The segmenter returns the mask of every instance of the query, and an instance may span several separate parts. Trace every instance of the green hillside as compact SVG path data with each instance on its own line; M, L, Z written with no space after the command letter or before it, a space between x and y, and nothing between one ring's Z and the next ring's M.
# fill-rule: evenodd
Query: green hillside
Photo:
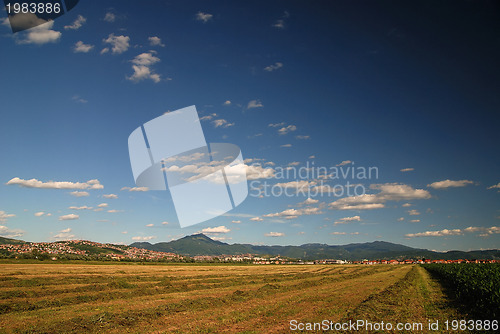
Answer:
M21 244L26 243L25 241L21 240L12 239L8 238L0 237L0 244Z

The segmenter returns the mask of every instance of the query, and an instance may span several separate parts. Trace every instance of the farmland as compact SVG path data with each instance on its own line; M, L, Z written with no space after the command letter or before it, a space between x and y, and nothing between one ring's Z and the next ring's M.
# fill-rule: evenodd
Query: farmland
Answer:
M424 266L428 271L443 282L445 287L449 289L450 293L461 303L463 308L469 310L472 316L476 319L500 319L500 264L470 264L429 264Z
M388 265L367 266L359 265L301 265L279 266L224 265L60 264L0 263L0 333L80 333L84 332L129 333L153 332L158 333L217 333L221 332L256 333L276 333L289 332L291 319L301 323L320 322L325 319L335 322L360 320L427 324L428 320L441 321L460 318L449 304L441 288L422 267L415 265L392 266Z

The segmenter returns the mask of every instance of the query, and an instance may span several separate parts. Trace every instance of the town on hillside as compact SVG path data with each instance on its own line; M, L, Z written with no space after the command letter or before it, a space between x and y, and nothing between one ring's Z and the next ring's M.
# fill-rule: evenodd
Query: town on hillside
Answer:
M90 258L100 260L144 260L149 261L172 260L178 260L184 258L178 254L153 251L140 248L111 244L105 244L84 240L71 240L69 241L47 242L32 242L16 244L0 244L0 255L17 258L29 258L31 254L36 258L56 260L61 259L83 259Z

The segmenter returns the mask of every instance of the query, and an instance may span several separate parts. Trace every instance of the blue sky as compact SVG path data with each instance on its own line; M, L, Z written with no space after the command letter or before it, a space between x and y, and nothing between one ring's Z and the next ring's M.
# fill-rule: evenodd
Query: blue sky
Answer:
M2 70L0 122L0 235L32 241L75 239L122 243L167 241L198 232L228 243L279 244L327 243L340 244L381 240L440 251L500 248L499 101L500 66L499 14L494 2L424 2L416 6L395 2L351 2L263 1L144 1L81 1L72 11L48 24L12 35L4 10L0 32ZM332 186L360 185L365 192L358 197L327 195L310 197L292 192L294 196L249 196L242 205L224 215L181 230L169 191L136 191L128 154L127 138L134 129L157 116L192 104L197 107L207 141L238 144L247 163L250 186L265 184L285 188ZM279 178L280 169L310 167L344 170L376 167L379 177L361 179Z

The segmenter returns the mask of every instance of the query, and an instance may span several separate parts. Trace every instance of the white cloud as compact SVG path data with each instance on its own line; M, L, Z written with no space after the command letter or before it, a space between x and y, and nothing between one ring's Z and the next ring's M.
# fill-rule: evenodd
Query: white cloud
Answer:
M247 137L248 139L252 139L258 137L263 136L263 133L257 133L253 135L248 135Z
M217 117L217 114L215 113L210 113L212 114L206 115L201 117L200 120L205 121L211 120L215 117Z
M153 82L158 83L162 80L160 75L153 72L148 66L136 65L132 65L132 68L134 72L130 77L126 78L131 81L137 82L148 79L151 79Z
M84 206L76 207L78 206L71 206L67 209L76 210L90 210L94 209L92 207Z
M280 19L276 21L273 25L273 27L280 29L285 29L285 23L283 19Z
M121 191L127 190L131 192L145 192L149 190L147 187L125 187L121 188Z
M409 238L418 237L425 237L429 236L434 237L451 236L456 235L461 235L463 234L462 230L458 229L448 230L449 229L444 229L440 231L429 231L418 233L413 233L404 235Z
M252 100L248 102L247 109L259 108L263 107L263 105L260 100Z
M315 204L319 202L320 201L315 199L309 198L306 199L306 200L297 204L299 206L306 205L310 205Z
M263 215L263 217L284 217L287 219L294 219L300 216L307 215L315 215L320 214L322 213L319 207L306 207L306 208L294 209L288 209L281 212Z
M224 106L228 106L232 104L230 100L226 100L223 104Z
M410 186L405 184L391 183L384 184L372 184L369 188L380 190L380 193L377 194L377 197L384 199L386 201L390 200L395 201L404 200L423 199L427 199L432 198L430 194L427 190L421 189L415 189Z
M281 237L285 236L285 234L281 232L271 232L263 234L267 237Z
M280 62L276 62L275 64L271 65L268 66L263 69L266 71L271 72L279 69L283 67L283 64Z
M297 129L298 128L294 125L288 125L288 126L280 128L278 131L279 135L284 135L290 132L296 131Z
M408 185L393 183L388 183L384 184L372 184L369 188L380 190L380 192L376 194L367 194L356 196L342 198L329 204L331 209L344 210L362 210L384 208L387 201L411 200L416 199L429 199L431 196L429 192L423 189L415 189Z
M406 219L403 217L401 217L396 220L398 221L403 221Z
M499 234L500 232L500 227L494 226L490 227L469 227L464 229L463 231L469 233L473 233L478 232L482 233L478 235L481 237L485 237L489 236L493 234Z
M401 206L403 207L410 207L413 205L410 203L406 203Z
M80 103L84 104L88 102L88 100L82 98L78 95L74 95L72 98L72 100L77 102Z
M294 188L298 190L306 190L311 187L316 185L316 181L299 180L301 181L291 181L283 183L277 183L276 182L275 187L284 188Z
M329 204L331 209L344 210L368 210L373 209L384 208L383 200L372 194L364 194L364 195L348 197L342 198Z
M236 224L240 224L242 222L239 220L232 220L231 222Z
M72 229L71 228L67 228L59 231L59 233L53 236L54 239L63 240L68 240L75 239L75 235L73 234L71 234Z
M106 212L111 213L115 213L122 212L120 210L112 209L113 210L109 210Z
M104 19L103 20L107 22L111 22L110 23L115 21L116 19L116 15L110 12L107 12L105 15Z
M165 221L160 224L164 225L168 225L170 223L166 221Z
M52 30L53 24L54 26L54 21L49 21L49 22L37 26L30 29L27 34L23 35L24 39L17 40L17 44L35 44L42 45L48 43L53 43L58 42L62 34L61 32ZM20 14L18 14L13 17L16 17Z
M282 127L287 123L283 122L280 122L282 123L273 123L267 125L270 127Z
M474 182L469 180L459 180L455 181L447 179L447 180L440 181L432 183L426 186L436 189L444 189L452 187L463 187L469 184L474 184Z
M361 220L360 216L354 216L352 217L346 217L342 218L335 222L334 221L334 225L343 224L347 224L351 222L357 221L361 221Z
M124 234L128 234L128 231L123 231L120 233Z
M292 147L292 144L283 144L285 145L282 145L279 147L288 148Z
M100 208L108 207L108 204L106 203L102 203L97 206Z
M55 189L102 189L103 187L98 180L90 180L86 182L82 183L78 182L69 182L65 181L61 182L52 181L44 182L34 179L26 180L15 177L6 183L6 185L18 185L22 187L29 188Z
M421 221L418 219L414 219L412 220L408 221L411 223L418 223Z
M229 123L227 120L223 119L217 119L212 122L216 128L219 127L226 128L234 125L236 123Z
M110 34L107 39L103 39L103 42L111 45L112 46L111 50L113 54L120 54L128 50L130 46L129 41L130 43L130 37L121 35L119 36L115 36L114 34Z
M6 226L0 225L0 236L7 238L14 238L21 237L23 234L24 236L24 231L19 229L11 229Z
M489 187L486 189L500 189L500 183L497 184Z
M348 160L344 160L346 161L343 161L335 166L338 166L336 167L347 165L352 163L352 161Z
M110 199L116 199L119 197L115 194L106 194L102 196L105 198Z
M163 47L166 46L162 43L160 38L155 36L151 36L153 37L148 37L148 39L150 43L151 46L159 46Z
M131 240L140 241L147 241L158 238L155 236L136 236L131 238L133 239Z
M249 166L245 165L246 167L247 180L253 180L265 178L270 178L274 177L276 171L272 168L263 168L262 166L258 165L251 165Z
M202 229L201 233L210 234L214 234L227 233L231 231L231 230L224 226L220 226L216 227L210 227Z
M161 60L157 57L153 55L153 54L157 53L155 51L152 51L148 52L142 53L136 56L131 62L136 65L145 66L150 66L160 61Z
M196 20L201 21L204 23L206 23L212 19L213 17L213 15L208 13L204 13L200 11L196 15Z
M73 191L75 192L71 192L70 195L77 197L85 197L89 196L89 193L85 191Z
M4 222L9 218L15 217L17 215L13 214L9 214L4 211L0 211L0 222Z
M405 172L414 171L414 168L405 168L400 170L401 172Z
M77 19L74 21L72 25L70 25L64 26L64 29L69 30L67 29L75 30L79 29L86 21L86 18L81 15L78 15Z
M332 232L329 234L334 235L346 235L346 232Z
M208 163L206 162L194 163L190 165L185 165L180 167L176 165L171 165L163 168L166 172L173 173L179 173L181 174L188 173L192 175L183 179L188 182L196 180L200 177L204 177L211 182L219 184L224 184L225 178L220 174L213 173L221 168L221 166L225 165L225 161L215 161ZM274 170L270 169L264 169L259 166L248 166L241 162L227 167L225 167L226 176L229 183L236 183L244 181L246 172L246 177L250 179L255 179L273 175Z
M310 136L308 135L299 135L295 136L295 138L301 140L305 140L310 139Z
M147 227L154 227L154 224L150 223L151 224L144 225Z
M409 210L408 213L410 215L420 215L420 212L418 210L412 209L414 210Z
M68 220L75 220L79 219L79 215L73 214L67 214L69 215L64 215L59 217L60 222L61 221Z
M195 152L195 153L170 157L162 160L164 162L175 162L179 161L182 162L186 162L197 161L203 159L208 154L200 152Z
M34 213L34 216L39 217L43 216L45 213L46 212L40 211L42 212L38 212Z
M260 221L258 222L263 221L263 219L259 217L254 217L249 219L251 220L249 221Z
M491 235L500 233L500 227L496 226L488 227L476 227L472 226L464 229L454 229L450 230L446 229L438 231L428 231L417 233L406 234L405 236L408 238L419 237L444 237L449 236L462 235L465 233L480 233L479 236L482 237L486 237Z
M87 53L93 49L94 47L94 46L89 44L85 44L81 41L77 41L79 42L75 43L73 50L76 53Z

